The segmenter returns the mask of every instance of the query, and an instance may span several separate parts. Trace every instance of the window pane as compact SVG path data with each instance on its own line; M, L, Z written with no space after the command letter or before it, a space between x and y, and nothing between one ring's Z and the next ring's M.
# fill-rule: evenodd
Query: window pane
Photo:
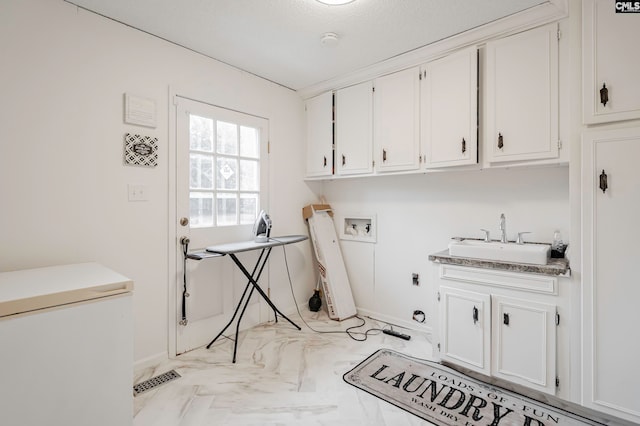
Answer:
M242 194L240 197L240 224L251 224L255 221L258 214L258 194Z
M190 189L213 189L213 156L192 153L190 156Z
M244 190L255 191L259 190L259 184L258 161L248 160L240 160L240 190Z
M190 195L190 225L193 227L202 227L213 226L213 193L191 192Z
M237 225L237 199L235 194L218 193L216 196L217 208L217 226L233 225Z
M213 151L213 120L211 119L194 115L190 115L190 149L195 150L211 152Z
M240 126L240 156L246 157L257 158L259 157L259 147L258 132L256 128Z
M217 189L232 190L238 190L238 174L237 172L238 164L237 160L223 157L217 157L217 171L216 175Z
M217 123L217 152L221 154L236 155L238 154L238 127L236 124L219 121Z

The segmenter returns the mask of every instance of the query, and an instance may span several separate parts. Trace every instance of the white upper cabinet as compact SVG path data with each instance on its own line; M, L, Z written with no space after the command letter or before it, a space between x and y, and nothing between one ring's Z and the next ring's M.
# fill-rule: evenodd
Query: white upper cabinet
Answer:
M559 141L558 124L558 34L556 23L486 43L484 131L483 147L487 162L493 163L557 158Z
M473 47L424 65L420 89L421 142L426 168L433 168L476 164L478 160L477 124L478 120L477 102L478 62L477 48Z
M375 82L374 103L374 125L375 167L378 172L416 170L420 167L419 136L419 66L377 78Z
M583 0L583 38L582 42L583 60L583 119L586 124L609 122L640 118L640 85L638 81L640 73L640 57L636 44L640 37L640 22L637 14L615 13L614 2Z
M307 177L316 177L331 176L333 173L333 92L327 92L316 97L308 99L305 105L307 132Z
M373 82L366 82L336 91L335 98L335 112L336 116L335 129L336 151L336 175L350 175L371 173L373 169Z

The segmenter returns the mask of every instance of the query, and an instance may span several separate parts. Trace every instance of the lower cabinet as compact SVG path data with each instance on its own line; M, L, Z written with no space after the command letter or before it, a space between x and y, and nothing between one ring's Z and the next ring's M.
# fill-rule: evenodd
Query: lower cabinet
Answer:
M469 268L459 267L448 276L454 267L442 265L439 292L439 331L440 339L439 346L441 359L477 372L519 384L549 394L556 394L556 341L557 309L553 296L531 295L521 288L532 288L527 282L527 274L499 272L493 284L490 273ZM555 293L557 279L553 277L543 277L548 281L546 288ZM509 280L509 274L513 275L515 291L503 287ZM531 277L537 283L541 278Z

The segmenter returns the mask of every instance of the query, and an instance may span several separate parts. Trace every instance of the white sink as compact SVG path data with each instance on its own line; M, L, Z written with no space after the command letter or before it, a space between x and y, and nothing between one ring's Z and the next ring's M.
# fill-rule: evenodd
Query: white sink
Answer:
M546 265L550 254L550 246L546 244L539 244L529 243L525 244L503 243L495 241L487 242L480 240L473 240L466 239L462 240L454 240L449 243L449 254L452 256L463 257L510 262L542 265Z

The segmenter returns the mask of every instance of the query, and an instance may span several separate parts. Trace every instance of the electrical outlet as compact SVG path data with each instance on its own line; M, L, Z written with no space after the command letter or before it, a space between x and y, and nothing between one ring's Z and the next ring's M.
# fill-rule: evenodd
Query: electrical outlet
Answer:
M418 286L420 285L419 278L419 274L417 273L412 273L412 283L414 286Z

